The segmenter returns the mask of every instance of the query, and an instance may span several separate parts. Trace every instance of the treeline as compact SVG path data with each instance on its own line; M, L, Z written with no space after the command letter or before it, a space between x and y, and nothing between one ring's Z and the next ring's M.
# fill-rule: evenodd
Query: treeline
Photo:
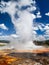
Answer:
M10 41L6 40L0 40L0 43L10 43Z
M44 40L46 41L35 41L33 42L37 45L45 45L49 46L49 40Z

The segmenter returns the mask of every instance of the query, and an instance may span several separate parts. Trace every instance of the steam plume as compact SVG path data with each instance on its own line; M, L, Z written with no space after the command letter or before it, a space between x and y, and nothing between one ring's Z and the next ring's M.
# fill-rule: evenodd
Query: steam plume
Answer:
M9 1L9 2L4 2L4 1L2 1L2 5L4 6L2 8L1 11L3 13L7 12L10 15L13 24L13 23L16 31L16 34L18 36L15 40L13 39L13 41L12 42L13 44L12 44L14 48L16 48L16 49L26 49L27 50L27 49L37 49L37 48L41 48L41 47L36 46L33 42L32 40L32 31L33 29L32 28L33 28L33 21L34 21L34 19L37 17L34 15L34 13L31 14L31 11L33 11L36 10L35 1L32 0L18 0L18 1ZM26 7L25 9L22 10L22 7ZM18 18L15 17L16 14L17 14ZM13 42L13 41L15 41ZM33 5L32 5L33 4ZM6 6L5 5L6 5ZM5 6L5 7L4 7ZM15 42L15 43L14 43Z

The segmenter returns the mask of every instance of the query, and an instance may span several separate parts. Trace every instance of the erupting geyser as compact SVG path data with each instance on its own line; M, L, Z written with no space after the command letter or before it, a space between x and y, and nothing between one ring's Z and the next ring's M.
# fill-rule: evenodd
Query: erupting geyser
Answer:
M15 47L13 48L20 50L18 49L24 50L37 49L42 48L42 46L37 46L33 43L32 38L32 34L33 28L32 30L33 26L33 20L37 17L32 13L30 12L36 10L35 1L33 0L19 0L17 1L12 1L6 2L2 1L1 4L0 12L3 13L7 12L10 16L13 24L14 24L16 32L15 36L16 34L17 36L17 38L13 39L12 43L11 41L11 46ZM18 17L17 18L17 16L18 16Z

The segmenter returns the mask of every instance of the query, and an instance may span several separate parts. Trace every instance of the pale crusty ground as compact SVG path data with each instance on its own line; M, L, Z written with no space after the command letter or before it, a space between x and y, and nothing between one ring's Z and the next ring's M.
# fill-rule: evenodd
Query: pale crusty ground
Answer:
M40 48L42 49L32 50L21 50L9 49L0 50L0 55L4 55L3 54L5 55L10 53L13 52L23 53L24 52L35 53L44 53L49 52L49 48Z

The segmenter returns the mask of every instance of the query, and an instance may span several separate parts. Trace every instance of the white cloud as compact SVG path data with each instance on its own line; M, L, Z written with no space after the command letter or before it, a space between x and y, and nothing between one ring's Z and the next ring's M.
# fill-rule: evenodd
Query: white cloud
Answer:
M35 35L37 34L36 31L33 31L32 34Z
M44 37L47 39L45 40L49 40L49 34L45 34Z
M17 38L19 36L15 34L11 34L10 36L14 38Z
M46 24L45 29L44 27L45 33L45 35L44 36L49 39L49 24Z
M46 38L44 39L49 39L49 24L46 24L43 29L44 33L44 35L42 35Z
M38 36L37 36L36 40L41 41L46 40L44 36L45 35L40 35Z
M34 1L30 0L20 0L19 2L20 6L26 6L31 4L32 3L36 3Z
M32 6L26 9L29 11L35 11L36 9L36 7L34 6Z
M49 12L44 14L47 16L49 16Z
M43 29L41 25L38 25L38 26L41 31L43 31Z
M44 31L45 25L43 23L39 23L38 26L38 28L42 31Z
M10 35L2 35L0 36L0 40L9 40L10 42L14 39L18 37L16 34L12 34ZM13 40L13 42L14 42L14 41Z
M36 14L36 18L41 18L42 17L40 13L40 12L39 10Z
M39 30L44 31L45 25L43 23L39 23L35 22L34 25L33 30Z
M33 40L42 41L46 40L45 35L40 34L42 35L38 35L36 31L34 31L33 36Z
M34 30L32 33L32 40L36 40L37 32Z
M49 30L47 30L46 29L45 34L49 35Z
M8 29L4 24L0 24L0 28L5 30L9 30Z
M38 23L36 22L34 23L33 32L34 32L33 35L33 39L36 40L41 40L44 39L42 40L46 39L44 40L49 39L49 24ZM43 34L39 35L36 31L37 30L39 30L43 32L45 34L41 35ZM42 39L42 37L43 37L43 38Z
M46 24L44 29L47 30L49 30L49 24Z
M34 29L33 34L33 40L37 40L40 41L44 40L49 39L49 24L46 24L46 25L42 23L34 23L34 26L33 31ZM45 34L41 35L43 34L40 35L35 31L38 30L40 29L40 31L41 31Z
M10 40L10 36L6 35L7 36L2 35L1 37L0 35L0 40Z
M37 26L35 26L34 25L33 30L39 30Z
M44 35L42 35L45 39L49 39L49 24L44 25L43 23L39 23L41 24L36 24L38 28L39 31L39 28L42 32L43 30ZM40 37L38 35L37 35L37 37ZM37 38L37 39L38 39L38 38Z

